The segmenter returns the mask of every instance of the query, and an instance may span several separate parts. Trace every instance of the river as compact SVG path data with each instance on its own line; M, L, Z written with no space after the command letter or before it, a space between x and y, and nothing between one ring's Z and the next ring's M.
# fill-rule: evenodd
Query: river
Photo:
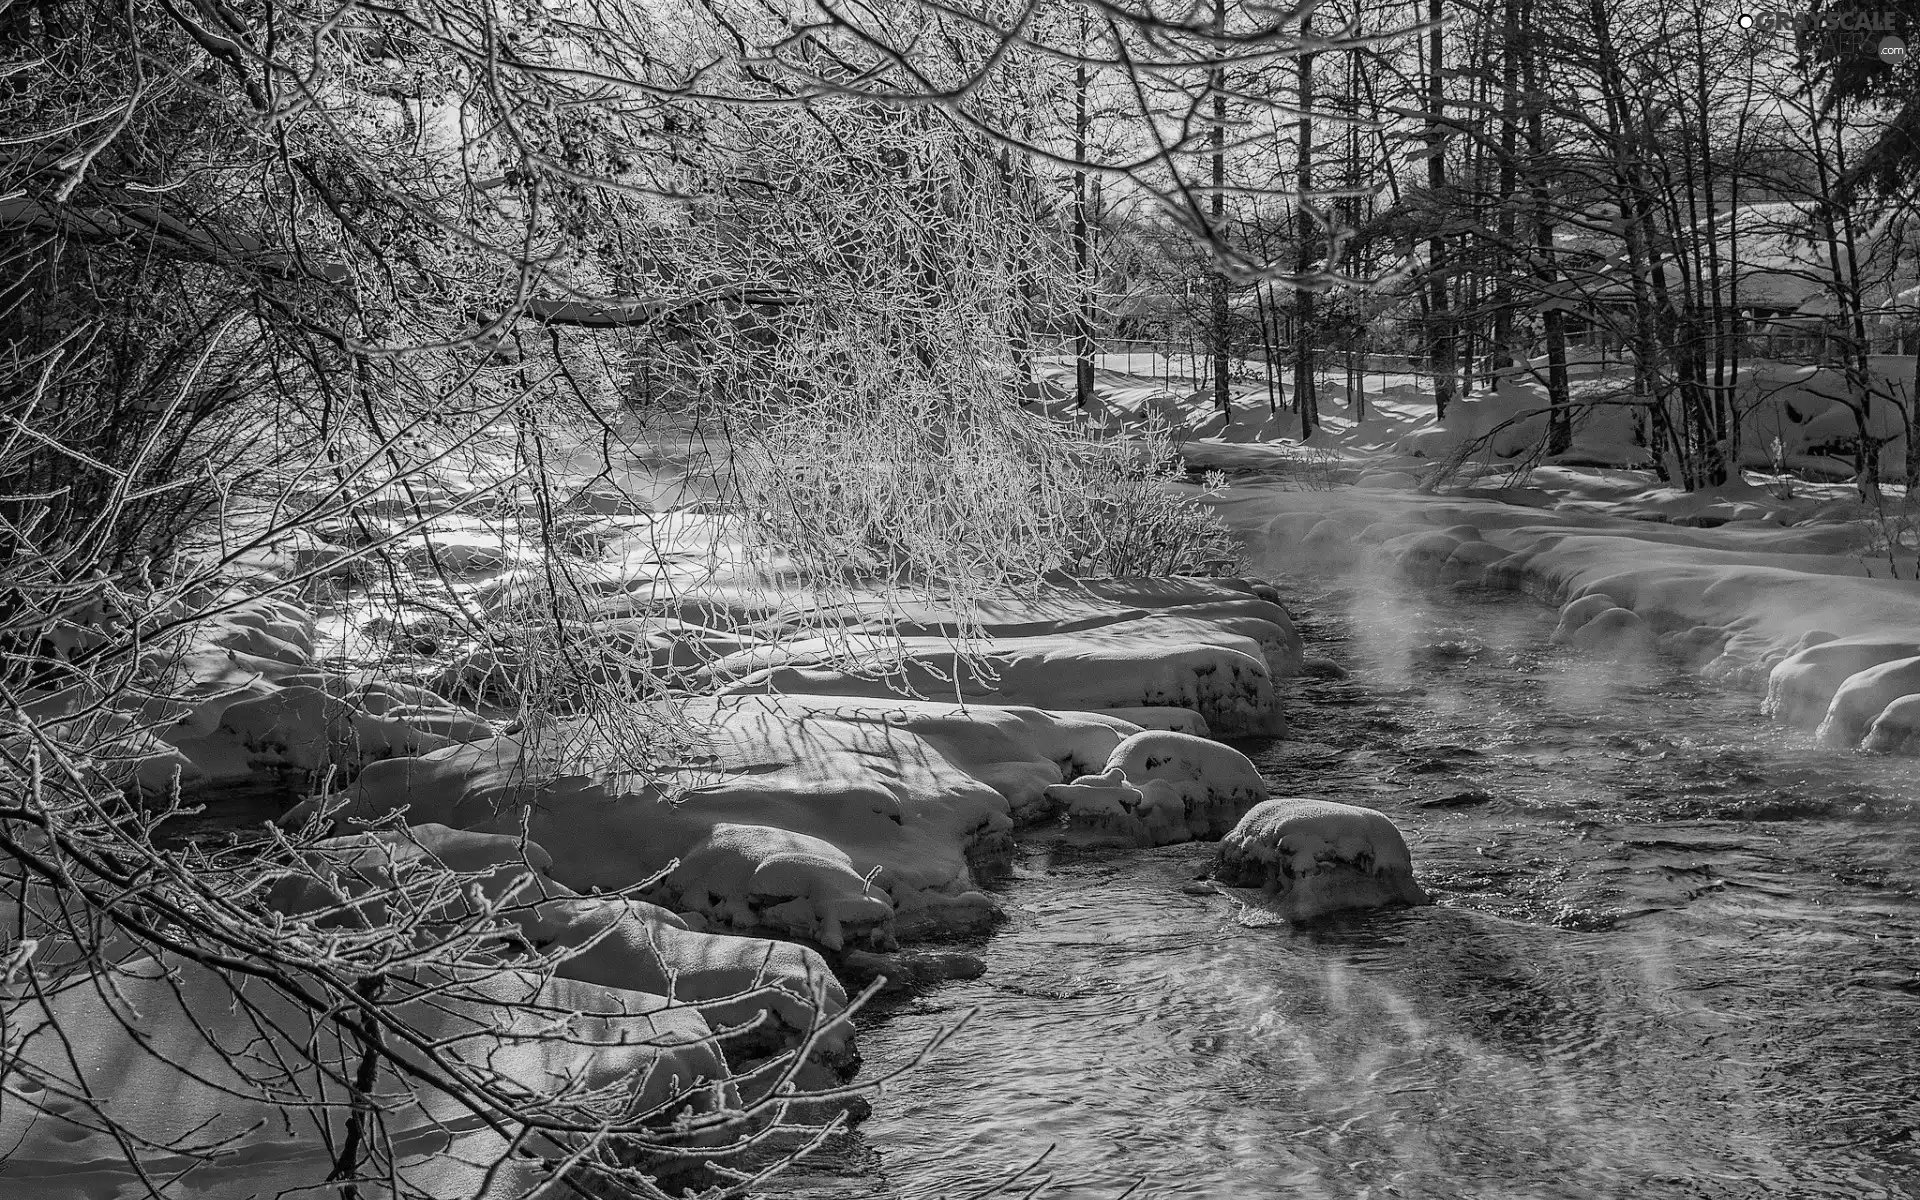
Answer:
M1378 807L1402 826L1435 907L1344 917L1307 929L1243 922L1230 900L1181 890L1207 864L1209 845L1108 852L1029 844L999 890L1010 920L980 947L988 973L917 996L862 1025L869 1074L904 1064L937 1031L972 1010L972 1020L931 1060L888 1086L865 1125L773 1193L821 1198L1023 1195L1043 1177L1061 1200L1132 1197L1920 1197L1920 784L1911 762L1829 750L1760 719L1755 696L1719 690L1664 662L1619 667L1548 645L1554 612L1525 597L1333 578L1282 587L1312 653L1335 658L1352 676L1295 683L1286 743L1244 743L1278 795L1304 795ZM1043 1163L1005 1191L987 1188L1045 1153Z

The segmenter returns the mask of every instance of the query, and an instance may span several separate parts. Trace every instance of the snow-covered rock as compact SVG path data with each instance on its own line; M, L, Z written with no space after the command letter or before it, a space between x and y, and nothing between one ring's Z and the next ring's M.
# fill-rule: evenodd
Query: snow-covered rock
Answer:
M1210 736L1211 731L1200 714L1190 709L1174 707L1128 707L1104 710L1104 715L1128 722L1143 729L1177 732L1204 738ZM1303 661L1300 672L1306 673L1309 669Z
M1128 779L1121 767L1113 766L1098 775L1086 775L1048 789L1048 796L1064 810L1064 821L1070 840L1083 844L1137 846L1154 846L1189 841L1193 836L1186 819L1186 805L1174 786L1164 780L1147 780L1138 784Z
M1870 727L1888 706L1903 697L1920 693L1920 655L1882 662L1848 676L1836 690L1816 735L1826 745L1844 748L1858 745Z
M1643 619L1631 610L1615 608L1602 612L1568 635L1566 644L1574 648L1598 652L1617 657L1645 653L1653 648L1655 638L1651 629Z
M0 1192L61 1199L143 1193L152 1180L187 1181L196 1200L238 1200L324 1188L347 1116L338 1082L339 1064L359 1062L360 1052L333 1007L307 1008L273 987L169 956L131 958L117 964L110 988L83 983L40 996L13 989L4 1072L9 1101L0 1107ZM417 1074L403 1078L391 1065L380 1070L373 1089L396 1172L409 1194L446 1200L512 1195L540 1176L511 1167L489 1181L484 1165L506 1147L450 1092L448 1068L484 1080L501 1092L598 1094L611 1118L638 1120L649 1115L666 1131L679 1111L703 1111L727 1100L729 1072L697 1010L652 996L500 968L398 970L388 979L383 998L439 1059L432 1063L410 1043L388 1042ZM104 1131L85 1097L97 1098L128 1135L119 1140ZM530 1148L549 1158L565 1154L566 1144L535 1133ZM319 982L294 973L293 985L318 998L329 995ZM301 1095L319 1102L312 1108L283 1107L278 1100ZM315 1136L320 1121L332 1127L330 1140Z
M744 931L772 931L786 936L814 938L831 950L851 944L886 950L894 944L891 896L855 869L849 855L820 838L771 827L720 823L686 853L660 886L682 906Z
M1435 582L1442 576L1444 567L1454 553L1464 544L1463 540L1445 531L1423 531L1418 530L1384 540L1374 552L1380 561L1409 578L1424 582Z
M175 744L213 777L230 777L281 768L316 773L332 767L354 775L370 762L425 753L452 744L451 739L424 731L399 720L371 715L316 688L295 685L224 707L217 727L205 737L179 739Z
M1337 911L1429 903L1413 876L1410 856L1402 835L1389 819L1375 810L1309 799L1271 799L1255 807L1222 839L1213 861L1213 879L1229 886L1261 890L1261 903L1289 921L1305 921Z
M1440 569L1439 578L1441 582L1465 582L1478 583L1485 580L1489 568L1508 557L1511 552L1503 547L1483 540L1462 541L1450 553Z
M269 903L288 915L327 913L327 923L368 928L392 920L391 902L412 880L414 896L431 895L441 907L423 913L414 899L407 906L423 946L479 914L476 904L491 904L495 920L529 950L546 958L559 978L659 996L695 1006L716 1031L753 1028L724 1037L720 1044L730 1062L738 1063L796 1047L811 1030L831 1026L817 1038L814 1063L832 1074L821 1083L837 1083L854 1062L852 1029L832 1022L847 1006L844 990L815 951L794 943L694 931L670 910L629 898L583 896L546 876L552 859L537 843L512 835L475 833L426 824L323 840L304 854L304 870L286 873L269 891ZM455 886L424 889L451 873Z
M1718 658L1731 635L1729 631L1710 625L1697 625L1690 628L1660 635L1655 642L1659 653L1682 661L1687 666L1697 668Z
M1150 617L1066 633L982 640L963 655L941 638L876 638L869 647L853 646L854 662L841 667L850 648L843 638L787 646L795 664L759 669L756 662L723 660L711 669L718 680L744 666L745 675L722 689L727 694L820 694L883 697L901 695L971 704L1026 705L1072 712L1131 707L1185 707L1199 712L1214 732L1228 736L1277 734L1283 726L1266 654L1258 641L1203 618Z
M1051 784L1097 770L1136 725L1101 715L828 696L729 697L689 708L688 717L703 736L686 761L656 781L618 775L557 775L531 769L515 739L502 738L369 765L342 798L341 818L378 818L406 808L409 820L507 834L526 829L553 857L552 877L580 892L638 885L687 855L719 824L767 827L818 839L848 855L859 878L868 876L916 922L923 909L934 924L992 914L979 898L971 862L1001 854L1010 846L1015 813L1036 820L1054 810L1044 794ZM826 943L824 924L804 935ZM797 922L810 916L798 910L784 914Z
M1881 664L1920 655L1920 642L1906 636L1870 634L1828 640L1803 648L1778 663L1769 675L1763 711L1777 720L1799 727L1812 727L1823 721L1837 692L1852 676Z
M1902 755L1920 755L1920 694L1903 696L1890 702L1873 721L1860 745L1862 749L1882 753Z
M1555 645L1568 644L1574 634L1604 612L1615 610L1620 607L1612 597L1601 593L1592 593L1569 601L1561 608L1559 621L1549 639Z
M1269 797L1267 787L1253 763L1237 749L1210 740L1176 732L1144 731L1128 738L1115 748L1105 764L1108 771L1119 770L1130 784L1143 789L1151 782L1166 783L1182 805L1185 827L1196 837L1224 834L1249 810Z

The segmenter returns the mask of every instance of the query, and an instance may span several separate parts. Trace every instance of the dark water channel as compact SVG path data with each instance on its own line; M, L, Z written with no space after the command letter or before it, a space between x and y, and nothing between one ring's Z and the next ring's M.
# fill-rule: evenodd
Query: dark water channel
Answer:
M1307 930L1241 925L1228 900L1180 891L1210 855L1206 845L1120 853L1030 849L1002 890L1012 920L982 950L988 974L927 993L867 1025L861 1040L871 1073L905 1062L937 1029L975 1007L979 1014L935 1059L888 1087L865 1126L784 1190L817 1197L971 1196L1050 1147L1051 1197L1143 1197L1920 1197L1920 766L1826 749L1760 721L1754 696L1719 692L1661 663L1619 670L1547 645L1554 614L1527 598L1301 584L1288 598L1314 652L1345 663L1353 677L1296 684L1288 743L1248 746L1278 794L1310 795L1382 808L1404 829L1435 908L1344 918Z

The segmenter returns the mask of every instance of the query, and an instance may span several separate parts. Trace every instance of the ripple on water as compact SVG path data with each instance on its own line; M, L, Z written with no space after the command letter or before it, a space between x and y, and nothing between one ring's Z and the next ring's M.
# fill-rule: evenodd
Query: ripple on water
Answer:
M970 1006L980 1014L935 1060L892 1085L843 1155L858 1167L810 1171L795 1194L912 1197L967 1194L1046 1150L1058 1197L1113 1197L1133 1183L1157 1197L1920 1197L1920 910L1911 867L1920 851L1920 783L1895 761L1829 752L1757 722L1753 697L1721 694L1652 664L1624 675L1545 646L1554 614L1535 605L1357 593L1294 600L1340 634L1353 681L1301 681L1290 742L1252 748L1276 791L1378 806L1401 823L1439 907L1334 920L1307 930L1243 927L1226 899L1180 892L1211 854L1204 845L1094 854L1033 850L1003 887L1012 919L985 951L989 972L905 1007L862 1036L871 1071L905 1062L932 1031ZM1484 648L1465 656L1408 654L1423 628ZM1371 636L1388 619L1404 631L1385 641Z

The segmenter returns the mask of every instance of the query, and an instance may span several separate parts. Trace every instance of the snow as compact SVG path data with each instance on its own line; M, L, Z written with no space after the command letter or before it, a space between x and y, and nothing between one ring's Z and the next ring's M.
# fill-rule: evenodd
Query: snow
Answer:
M723 659L712 670L719 678L741 669L741 678L722 687L726 694L908 695L994 705L1031 705L1078 711L1131 707L1183 707L1198 712L1214 732L1223 736L1275 735L1282 729L1271 669L1262 642L1208 618L1155 616L1061 633L981 640L963 657L946 638L873 639L865 642L818 638L781 647L793 664L754 670L755 661ZM829 665L851 651L847 666Z
M846 1008L846 994L817 952L794 943L697 931L668 909L629 898L581 895L548 877L552 857L535 842L516 837L457 830L434 823L324 840L306 854L307 874L287 874L269 893L271 904L284 913L355 913L353 924L389 921L388 897L399 895L413 869L426 862L458 874L462 887L441 894L443 911L429 913L421 944L479 913L478 900L493 904L495 919L518 932L532 951L553 956L553 970L562 979L660 996L695 1007L715 1031L760 1025L745 1042L734 1036L719 1043L731 1063L797 1047L810 1030L825 1025ZM828 1068L835 1083L853 1058L851 1029L839 1025L820 1035L812 1065ZM727 863L713 875L727 876Z
M1812 727L1820 724L1836 694L1852 676L1884 663L1920 655L1920 639L1889 638L1875 633L1837 638L1831 635L1784 658L1769 672L1764 711L1778 720L1795 726Z
M1611 606L1580 626L1567 636L1564 643L1578 649L1603 652L1615 656L1627 656L1648 651L1653 647L1653 639L1646 622L1631 610Z
M1144 731L1128 738L1113 750L1106 764L1108 771L1119 770L1132 785L1143 788L1150 782L1165 783L1182 807L1184 823L1196 837L1225 834L1250 809L1268 798L1267 786L1252 762L1240 751L1211 740L1177 732Z
M1132 781L1121 766L1112 766L1098 774L1081 776L1068 783L1048 787L1046 796L1063 810L1068 840L1082 845L1155 846L1191 840L1195 833L1186 821L1187 804L1177 790L1165 780Z
M1851 674L1836 689L1816 735L1824 744L1844 748L1858 745L1886 708L1901 697L1920 694L1920 655L1884 661Z
M1257 904L1287 920L1301 923L1338 911L1429 903L1413 877L1411 859L1402 835L1389 819L1375 810L1311 799L1280 798L1265 801L1251 809L1221 841L1213 859L1212 877L1222 885L1258 890Z
M855 869L848 854L823 839L782 829L720 822L688 850L661 886L682 907L745 931L769 931L783 936L813 938L832 951L861 942L879 951L895 945L891 928L894 904L885 891Z
M863 594L825 602L734 564L727 515L645 482L649 471L583 483L553 532L581 556L568 564L568 632L617 647L629 665L682 687L687 727L649 747L607 747L588 762L653 761L645 777L610 766L548 766L521 738L448 696L506 700L527 654L541 654L544 586L523 519L546 517L534 501L467 512L471 489L426 486L371 506L370 527L281 539L250 560L242 584L189 598L171 638L145 655L128 695L92 719L128 750L119 778L142 790L251 778L324 788L285 818L335 835L308 853L318 878L281 878L271 900L287 918L344 930L385 919L403 884L444 867L462 878L421 914L423 939L486 911L501 927L496 964L437 968L414 981L444 994L418 1011L422 1032L532 1088L564 1075L630 1092L635 1112L698 1080L715 1085L702 1104L767 1085L782 1054L812 1045L801 1086L833 1086L858 1065L850 1027L814 1028L844 1013L848 996L832 970L941 978L979 970L977 959L924 965L898 941L987 929L1000 915L980 872L1006 856L1023 825L1073 839L1151 847L1222 833L1267 794L1250 760L1206 737L1279 733L1284 682L1303 670L1301 638L1270 588L1241 579L1052 580L1030 597L989 597L964 612ZM246 1081L227 1078L208 1039L242 1038L248 1026L217 976L186 963L145 959L128 948L126 992L152 1041L103 1034L81 1072L128 1081L125 1105L144 1135L163 1137L202 1122L210 1137L247 1130L232 1164L195 1169L195 1195L247 1195L322 1179L327 1166L314 1129L285 1129ZM430 1195L477 1195L483 1183L463 1162L498 1144L432 1088L388 1083L410 1184ZM0 1179L48 1178L70 1142L87 1163L112 1159L112 1149L25 1123L18 1105L0 1112L0 1137L25 1136ZM444 572L452 603L439 612L348 560L367 535L391 538L415 587ZM291 1041L344 1051L278 995L251 996ZM102 995L81 988L50 1001L68 1025L111 1030ZM339 578L305 592L314 608L248 594L248 588L307 571ZM538 1036L552 1009L578 1012L584 1046ZM462 641L459 607L494 618L495 643ZM64 1069L45 1043L8 1046L28 1062ZM76 694L46 701L54 720L100 698ZM597 689L628 668L616 661L576 682ZM552 977L514 966L518 954L547 959ZM166 1059L206 1078L168 1080ZM103 1176L80 1190L110 1194L120 1182ZM557 732L588 737L584 719Z
M1137 725L1097 713L1053 713L1031 708L833 696L753 696L711 700L688 713L704 736L690 758L651 784L618 775L530 777L518 743L505 737L370 765L348 791L342 818L375 818L406 808L409 820L503 833L525 831L553 856L552 876L579 892L639 885L690 854L722 823L778 830L818 840L849 857L855 879L873 878L876 890L907 910L981 907L970 860L1005 852L1017 818L1036 821L1049 815L1048 786L1099 768ZM826 944L834 936L827 911L782 910L787 930Z
M1886 661L1920 654L1920 588L1911 577L1913 549L1903 550L1902 578L1890 578L1882 517L1835 488L1806 485L1790 500L1744 483L1690 495L1655 486L1645 473L1561 466L1537 469L1523 503L1473 487L1428 496L1357 487L1309 492L1264 479L1242 480L1216 502L1230 525L1249 534L1259 564L1277 571L1293 566L1399 574L1423 581L1517 589L1563 606L1552 640L1577 652L1616 656L1656 650L1718 680L1770 688L1767 710L1796 725L1817 726L1848 677ZM1895 675L1860 683L1849 704L1894 703L1907 678ZM1866 738L1879 712L1849 712L1827 734L1853 745ZM1894 719L1875 742L1878 747L1909 745ZM1732 507L1765 508L1764 519L1722 520ZM1676 512L1713 527L1674 526Z
M337 1027L256 980L243 984L186 960L142 956L118 964L107 989L85 974L45 999L17 993L7 1043L11 1097L0 1109L0 1139L11 1151L0 1163L0 1187L13 1195L95 1197L143 1190L120 1144L103 1132L80 1096L91 1094L138 1142L219 1147L211 1162L157 1148L139 1154L144 1169L186 1195L243 1198L311 1185L330 1167L311 1112L284 1114L271 1100L297 1084L306 1096L322 1095L312 1060L355 1063L356 1048L341 1043ZM571 1082L607 1090L622 1111L637 1117L666 1104L696 1084L728 1078L707 1025L693 1008L670 1006L659 997L506 970L424 973L395 979L395 992L421 992L395 1009L447 1058L508 1088L553 1089ZM481 1172L463 1161L498 1151L499 1143L451 1094L421 1079L402 1084L389 1069L375 1086L406 1184L426 1195L451 1200L474 1195ZM445 1078L410 1049L402 1053L433 1080ZM555 1037L554 1013L582 1013ZM49 1021L90 1035L61 1041ZM712 1104L696 1091L684 1103ZM123 1032L136 1021L139 1037Z
M1603 613L1610 611L1618 611L1619 607L1612 597L1602 593L1595 592L1586 594L1563 605L1560 611L1560 619L1549 640L1555 645L1568 644L1574 634Z

